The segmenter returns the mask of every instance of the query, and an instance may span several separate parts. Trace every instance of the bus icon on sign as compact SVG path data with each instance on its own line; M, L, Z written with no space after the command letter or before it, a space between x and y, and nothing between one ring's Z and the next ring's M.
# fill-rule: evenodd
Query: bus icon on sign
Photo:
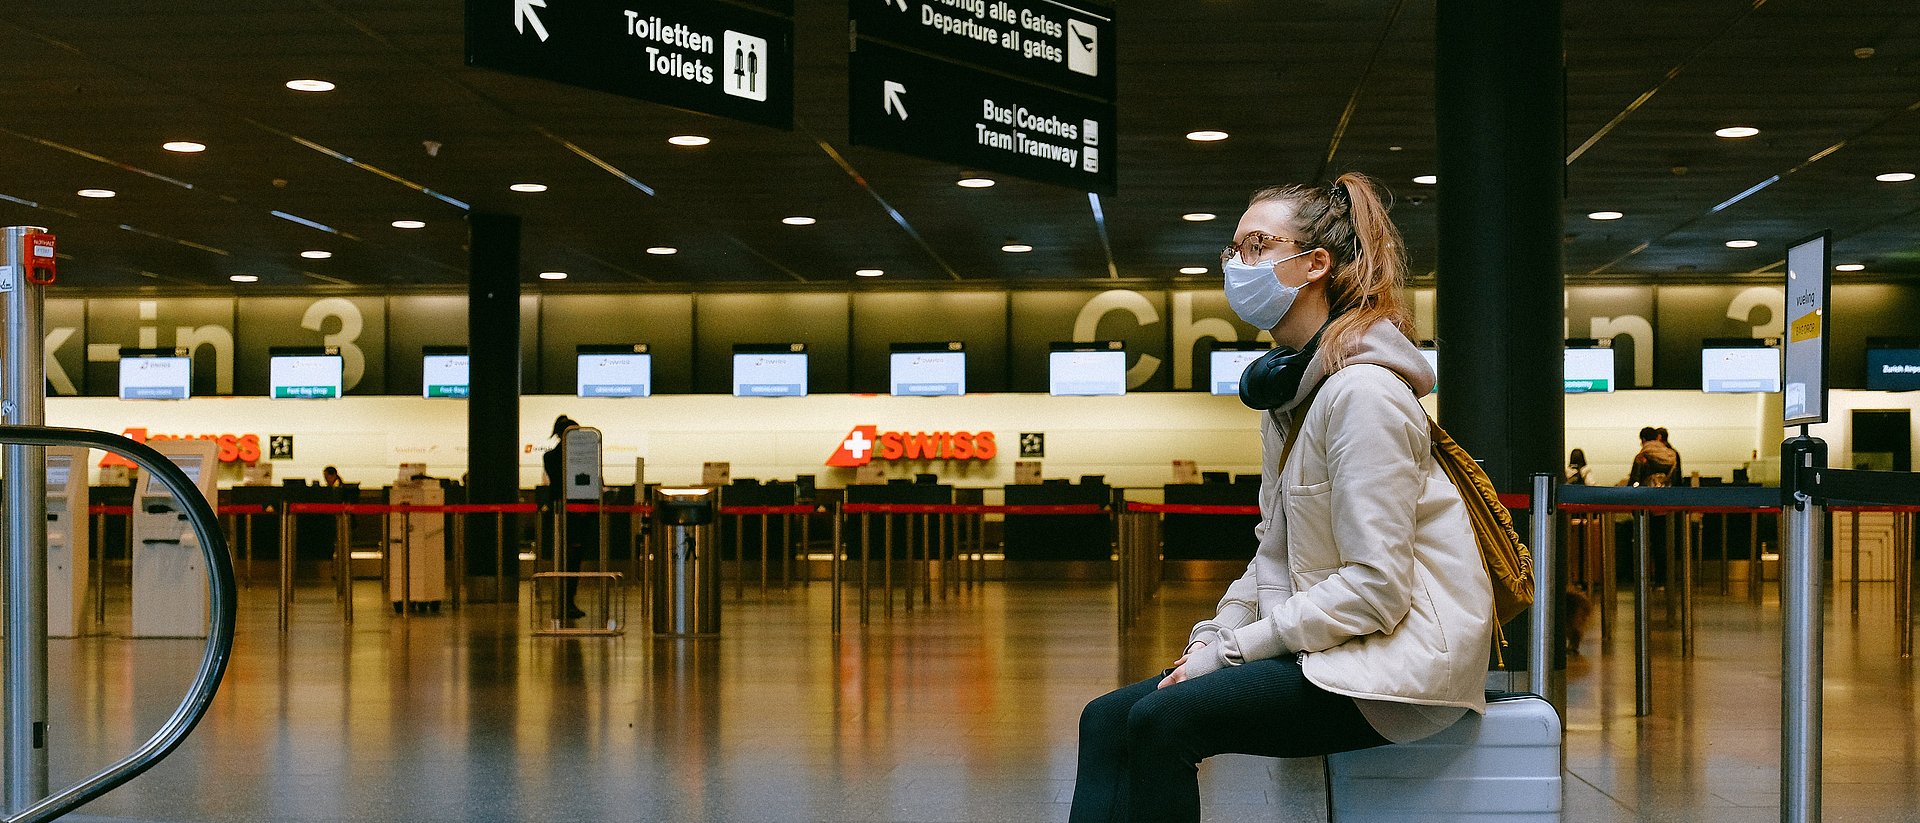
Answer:
M767 80L765 76L769 65L769 55L765 39L727 30L723 34L724 90L729 95L764 102L767 98Z

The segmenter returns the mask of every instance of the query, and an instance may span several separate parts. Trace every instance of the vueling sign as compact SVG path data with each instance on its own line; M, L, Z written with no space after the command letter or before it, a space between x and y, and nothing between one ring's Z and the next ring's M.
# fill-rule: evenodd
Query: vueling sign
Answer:
M993 432L879 432L875 425L860 425L853 428L824 464L836 467L856 467L869 464L872 460L991 460L998 454Z

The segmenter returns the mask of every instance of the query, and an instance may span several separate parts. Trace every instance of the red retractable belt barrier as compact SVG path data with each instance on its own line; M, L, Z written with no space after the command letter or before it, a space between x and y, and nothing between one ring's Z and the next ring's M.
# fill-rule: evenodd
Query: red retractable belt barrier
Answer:
M793 505L745 506L721 506L718 512L723 515L766 515L811 514L816 510L810 505Z
M1147 513L1214 515L1261 515L1259 506L1196 504L1155 504L1129 501L1126 505L1128 511Z
M993 513L1023 515L1095 515L1108 513L1106 507L1098 504L1020 505L920 504L851 503L842 505L842 512L850 514L872 513L883 514L989 514Z
M1638 511L1657 514L1682 513L1715 514L1774 513L1779 512L1779 506L1651 506L1629 505L1587 504L1561 504L1557 507L1562 511L1586 513L1629 513Z
M125 515L130 516L132 512L132 506L126 505L93 504L88 507L89 514L96 515Z
M650 505L644 504L612 504L578 503L571 502L565 505L568 513L596 513L601 512L650 514L654 508Z
M1920 513L1920 506L1878 505L1831 505L1827 507L1827 512L1871 513Z
M1531 494L1500 493L1498 497L1500 503L1511 511L1530 511L1532 504Z
M262 504L240 504L236 505L226 505L218 507L218 513L222 515L232 514L237 515L248 515L269 514L273 512L272 507Z

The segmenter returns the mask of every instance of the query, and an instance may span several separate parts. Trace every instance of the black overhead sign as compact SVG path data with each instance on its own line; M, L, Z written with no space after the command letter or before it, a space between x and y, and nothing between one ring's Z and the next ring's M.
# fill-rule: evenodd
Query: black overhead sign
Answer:
M861 37L879 39L949 59L1003 72L1030 82L1045 84L1113 103L1115 96L1115 55L1112 14L1090 5L1034 0L851 0L855 33Z
M849 87L850 135L854 143L1090 191L1112 193L1115 187L1114 27L1110 9L1079 0L850 0L854 35Z
M715 0L466 0L466 62L470 65L533 77L789 130L793 119L793 23L790 19Z
M850 57L850 95L851 129L855 142L984 170L991 170L1089 191L1111 193L1116 185L1111 155L1114 106L864 41Z

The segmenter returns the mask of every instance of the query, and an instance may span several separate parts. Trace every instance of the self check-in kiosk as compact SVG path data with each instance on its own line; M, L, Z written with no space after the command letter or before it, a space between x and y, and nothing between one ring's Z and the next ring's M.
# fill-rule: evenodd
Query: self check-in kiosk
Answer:
M73 447L47 447L46 452L46 507L48 636L53 637L77 637L82 623L90 569L89 490L87 479L88 449Z
M447 599L445 514L437 512L404 512L388 514L386 565L388 598L396 614L410 606L416 611L438 610L441 602ZM438 479L426 477L424 463L403 463L389 495L389 504L396 506L443 506L446 502L445 488Z
M205 637L208 629L208 578L202 553L183 506L175 497L175 493L151 473L142 473L135 495L132 517L132 637ZM148 443L175 464L195 483L195 488L181 493L200 493L210 504L215 498L217 444L211 440L162 440Z

